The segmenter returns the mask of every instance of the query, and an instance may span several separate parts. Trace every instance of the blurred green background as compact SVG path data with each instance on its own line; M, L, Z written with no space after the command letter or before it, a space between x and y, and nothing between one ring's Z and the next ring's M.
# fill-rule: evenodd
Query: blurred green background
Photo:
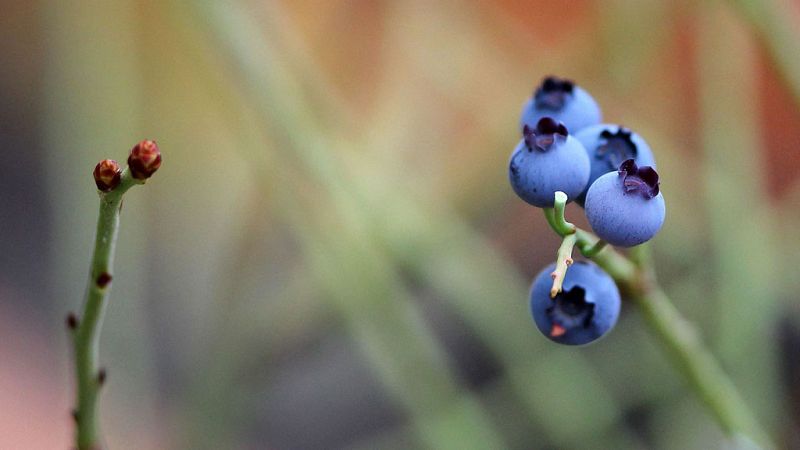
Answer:
M81 306L98 204L90 171L101 158L123 159L140 138L156 138L163 152L164 166L145 187L132 190L124 205L111 300L101 339L100 362L110 373L100 408L104 442L112 449L406 449L410 448L613 449L707 449L730 445L628 303L616 329L600 343L583 348L557 347L538 334L528 314L527 288L532 277L555 257L558 241L539 212L517 199L506 182L507 159L517 140L519 108L544 75L571 77L596 97L608 122L622 123L644 136L656 153L669 217L654 246L658 275L675 304L696 326L781 448L800 448L800 239L800 3L787 0L674 1L669 0L437 2L423 1L15 1L5 0L0 15L0 255L0 449L50 449L70 447L73 375L63 317ZM578 208L568 208L567 217L585 227Z

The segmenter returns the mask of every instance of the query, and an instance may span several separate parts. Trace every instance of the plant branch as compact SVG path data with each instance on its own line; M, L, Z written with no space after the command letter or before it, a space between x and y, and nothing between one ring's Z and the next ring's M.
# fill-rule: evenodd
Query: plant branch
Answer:
M684 377L726 434L734 438L746 436L767 449L773 447L768 434L764 431L730 379L710 351L706 348L695 329L683 318L657 283L648 247L644 245L631 249L631 259L627 258L612 248L598 254L606 243L587 231L575 229L576 246L584 253L593 255L593 260L613 278L623 293L637 304L650 330L666 349L674 365ZM559 248L559 263L563 255Z
M128 161L129 167L122 171L114 160L103 160L96 166L93 174L99 191L100 201L94 249L83 309L80 318L71 313L66 318L73 342L77 383L76 404L73 414L76 425L76 445L78 450L93 450L98 448L97 402L99 392L106 379L106 370L98 368L99 336L112 280L113 261L120 220L120 212L124 194L136 184L143 184L161 165L160 151L154 141L145 140L138 143L131 151Z
M575 225L566 221L565 218L565 209L568 198L566 194L558 190L555 194L554 208L544 208L545 215L549 223L556 233L563 237L564 236L575 233L576 229Z
M647 324L666 348L674 364L684 375L692 388L710 411L724 431L731 437L747 436L755 442L767 448L773 447L767 433L762 429L732 382L711 353L704 345L697 330L683 318L657 283L649 259L646 255L642 262L642 269L637 272L637 277L626 284L632 300L638 305Z
M107 299L111 285L114 252L119 226L119 217L123 194L134 185L144 182L132 177L127 169L122 174L119 186L110 192L100 194L100 203L95 244L83 312L72 333L76 364L77 386L77 405L74 413L77 429L77 446L79 450L87 450L96 446L98 440L96 411L98 394L105 376L103 371L98 370L97 360L99 344L99 335Z

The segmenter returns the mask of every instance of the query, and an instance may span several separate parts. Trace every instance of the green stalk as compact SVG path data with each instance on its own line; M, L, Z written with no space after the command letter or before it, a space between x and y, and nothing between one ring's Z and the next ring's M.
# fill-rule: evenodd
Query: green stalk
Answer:
M731 380L711 353L702 342L696 330L683 318L656 281L652 264L646 246L639 246L631 250L633 261L611 248L597 255L592 259L614 278L623 294L636 303L652 333L666 349L674 367L686 378L693 390L725 433L734 440L745 436L767 449L774 447L767 433L763 430ZM577 247L589 246L597 238L586 231L577 229Z
M683 375L726 434L735 439L745 435L764 447L773 447L768 435L760 426L733 383L710 352L704 345L695 329L683 318L657 283L648 247L643 245L632 248L630 260L613 249L599 253L607 245L604 241L566 221L564 214L566 196L561 192L555 192L555 209L544 209L545 217L555 232L565 238L559 250L551 297L558 293L567 266L566 262L573 245L578 247L585 256L590 257L614 279L621 291L638 305L651 331L667 350L674 365Z
M698 333L680 314L666 295L651 277L642 276L640 271L640 276L634 281L641 285L632 291L631 299L637 304L648 326L665 347L674 365L685 377L694 391L711 413L725 433L733 439L745 436L766 448L774 447L768 436L760 426L729 377L703 343Z
M145 180L137 180L131 176L129 170L125 169L122 174L120 184L110 192L100 194L100 203L95 245L81 321L75 323L76 327L72 330L77 381L77 395L74 416L77 428L76 441L78 450L98 449L97 400L100 389L105 379L105 371L98 368L99 333L111 285L114 250L119 228L119 220L123 194L135 184L142 184Z

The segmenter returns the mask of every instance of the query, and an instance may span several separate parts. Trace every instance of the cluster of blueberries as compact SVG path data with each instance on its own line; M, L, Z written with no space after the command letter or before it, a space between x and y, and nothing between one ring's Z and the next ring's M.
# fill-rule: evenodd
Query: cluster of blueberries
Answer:
M553 208L557 190L565 193L568 199L583 207L591 228L601 240L618 247L632 247L648 241L661 229L665 216L665 206L651 149L639 135L619 125L603 124L599 106L587 92L569 80L547 76L524 106L520 122L523 137L512 153L509 164L509 179L515 193L526 202L539 208ZM587 344L606 334L616 323L620 309L620 293L612 278L594 263L581 261L572 265L565 275L561 291L551 296L551 278L555 265L545 268L533 281L530 296L531 309L535 323L542 333L555 342L571 345Z

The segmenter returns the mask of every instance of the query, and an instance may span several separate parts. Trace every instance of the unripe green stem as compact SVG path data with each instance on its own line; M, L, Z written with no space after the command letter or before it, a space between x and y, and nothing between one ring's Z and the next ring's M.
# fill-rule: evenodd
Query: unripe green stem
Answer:
M97 400L102 381L97 362L99 343L99 334L110 288L115 244L118 233L120 212L123 194L135 184L141 184L145 181L132 178L127 169L122 172L120 184L110 192L100 194L100 203L95 244L90 273L83 310L78 325L72 332L77 382L77 395L74 416L76 423L76 444L78 450L98 449Z

